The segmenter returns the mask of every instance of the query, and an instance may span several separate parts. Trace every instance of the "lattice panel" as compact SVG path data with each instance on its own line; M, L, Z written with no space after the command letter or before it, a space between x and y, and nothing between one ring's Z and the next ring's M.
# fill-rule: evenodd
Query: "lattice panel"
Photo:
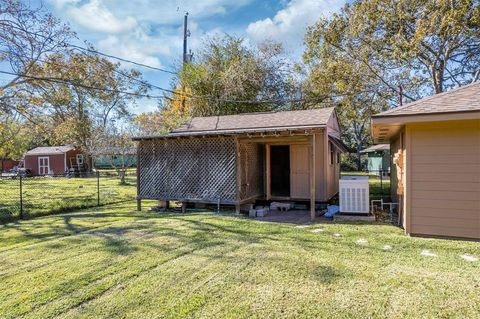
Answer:
M236 200L236 146L234 138L222 137L214 138L194 138L182 139L148 140L140 141L139 146L140 185L139 197L143 198L158 199L195 200L210 202L215 202L219 199L223 202L231 202Z
M245 199L264 194L263 193L263 156L262 145L255 143L242 143L239 145L240 157L240 199Z

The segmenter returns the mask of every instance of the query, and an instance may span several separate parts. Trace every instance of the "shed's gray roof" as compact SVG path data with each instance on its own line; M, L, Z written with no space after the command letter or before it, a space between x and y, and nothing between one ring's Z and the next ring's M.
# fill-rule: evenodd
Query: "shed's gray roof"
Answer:
M71 150L75 149L73 146L69 145L65 145L63 146L57 146L41 147L37 147L33 149L26 152L25 155L48 155L63 154Z
M373 117L403 116L427 114L450 113L480 111L480 80L471 84L467 85L445 92L424 98L411 103L409 103L375 115Z
M293 130L325 127L327 123L334 111L334 107L325 108L294 111L264 112L220 116L200 117L194 117L185 124L168 134L138 137L134 138L136 140L140 139L185 136L206 135L237 134L253 132L264 132Z
M361 153L367 153L381 151L390 150L390 145L388 144L376 144L378 145L373 145L361 151Z

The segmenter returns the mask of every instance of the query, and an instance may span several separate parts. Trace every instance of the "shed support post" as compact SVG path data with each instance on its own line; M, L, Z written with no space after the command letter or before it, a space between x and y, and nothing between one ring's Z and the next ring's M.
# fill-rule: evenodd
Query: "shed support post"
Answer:
M141 211L141 198L139 197L140 195L140 146L141 148L140 141L137 145L137 150L136 148L137 156L137 164L136 173L137 199L137 211Z
M182 202L182 204L181 209L182 213L186 213L187 208L187 204L186 202Z
M310 216L312 221L314 220L316 215L315 204L316 201L315 198L316 193L315 188L316 181L315 180L316 171L315 170L315 134L311 134L310 145Z
M270 144L266 144L266 153L265 151L266 157L266 199L269 200L271 199L271 174L270 167L271 169L270 158Z
M238 215L240 215L241 209L240 208L240 204L236 204L235 207L235 213Z

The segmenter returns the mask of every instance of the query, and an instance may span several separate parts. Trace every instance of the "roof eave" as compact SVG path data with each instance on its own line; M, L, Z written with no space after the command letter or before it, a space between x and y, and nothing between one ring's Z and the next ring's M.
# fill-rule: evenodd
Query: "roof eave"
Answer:
M417 122L443 121L450 120L480 119L480 110L463 110L465 111L447 112L432 112L428 113L408 114L390 114L384 115L378 114L372 116L372 124L401 124Z
M434 112L414 113L399 114L391 113L384 114L382 113L376 114L371 116L372 119L385 118L389 118L410 117L420 116L437 115L444 115L463 114L480 113L480 109L470 109L472 110L451 111Z
M326 124L319 125L300 126L290 127L280 127L261 129L256 128L256 129L227 130L217 131L200 131L180 132L176 132L167 134L133 137L132 140L135 141L157 139L165 139L187 137L219 136L235 136L244 134L255 133L269 133L287 131L285 132L294 131L298 131L316 129L322 129L326 127Z

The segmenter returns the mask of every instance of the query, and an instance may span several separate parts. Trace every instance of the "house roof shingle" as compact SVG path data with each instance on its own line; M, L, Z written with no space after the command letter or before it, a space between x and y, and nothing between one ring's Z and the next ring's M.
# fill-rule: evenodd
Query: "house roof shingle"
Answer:
M168 134L151 136L138 137L134 138L135 140L148 138L205 135L234 134L253 132L263 132L314 128L325 127L327 123L334 111L334 107L294 111L264 112L220 116L200 117L195 117L177 129Z
M480 111L480 80L471 84L467 85L445 92L424 98L384 112L374 115L373 118L397 116L403 116L427 114L450 113Z
M63 146L57 146L41 147L37 147L33 149L26 152L25 155L48 155L63 154L69 151L74 149L74 147L69 145L65 145Z

